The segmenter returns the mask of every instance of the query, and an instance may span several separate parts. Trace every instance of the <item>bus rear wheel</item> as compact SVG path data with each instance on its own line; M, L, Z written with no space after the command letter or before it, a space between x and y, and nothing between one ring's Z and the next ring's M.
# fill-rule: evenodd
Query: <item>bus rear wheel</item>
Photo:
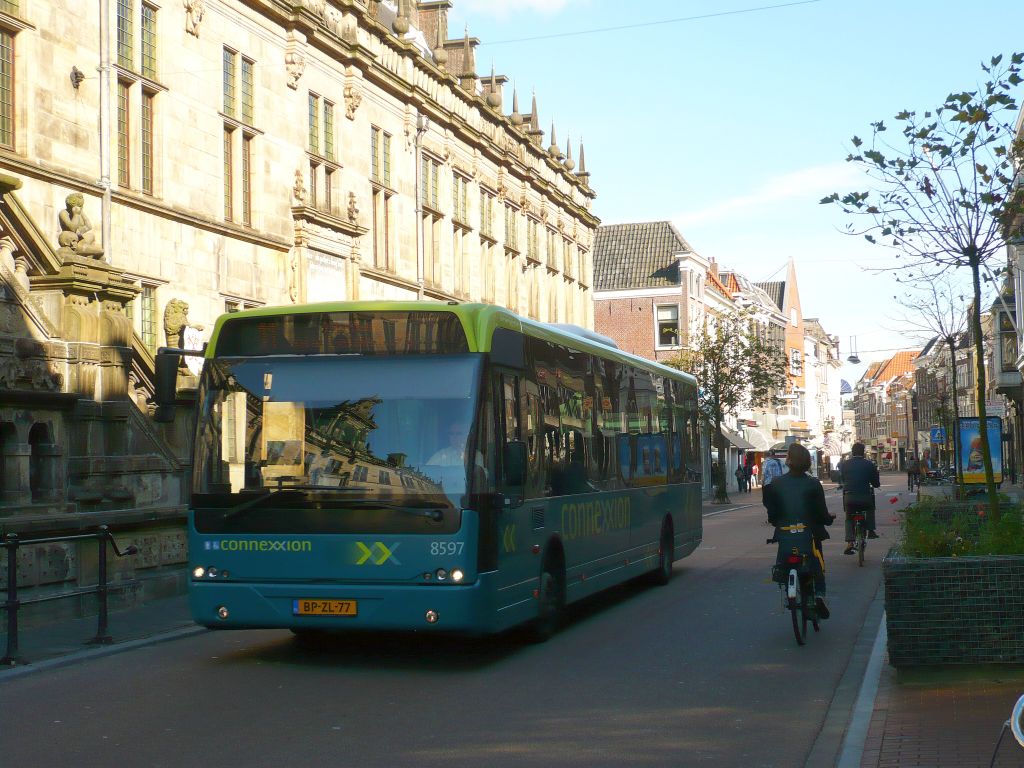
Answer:
M544 642L557 632L563 619L565 604L565 576L564 567L558 558L547 555L541 570L538 594L538 614L531 628L531 638L536 642Z
M674 535L671 521L667 519L663 522L659 542L659 550L658 567L651 575L651 580L655 585L663 586L668 584L672 576L674 556Z

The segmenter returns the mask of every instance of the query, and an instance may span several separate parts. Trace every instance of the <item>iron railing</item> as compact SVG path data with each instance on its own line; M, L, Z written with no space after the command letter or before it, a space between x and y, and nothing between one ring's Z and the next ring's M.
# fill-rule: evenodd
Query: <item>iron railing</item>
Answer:
M107 542L118 557L137 554L137 549L133 544L121 552L107 525L102 525L96 533L49 537L21 540L16 533L8 534L0 544L7 552L7 600L0 607L7 611L7 648L5 656L0 661L0 665L11 666L27 663L25 659L19 656L18 613L22 606L91 594L97 594L99 608L97 634L85 644L109 644L114 641L108 633L108 600L109 586L107 582ZM98 546L98 580L96 586L23 600L18 598L17 568L18 551L21 546L94 539Z

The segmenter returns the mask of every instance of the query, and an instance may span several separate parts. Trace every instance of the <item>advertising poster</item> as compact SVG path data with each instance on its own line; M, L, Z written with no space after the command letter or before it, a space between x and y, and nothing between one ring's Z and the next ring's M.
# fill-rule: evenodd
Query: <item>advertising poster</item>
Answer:
M985 483L985 474L980 433L980 420L976 418L961 418L958 423L960 438L960 467L965 483ZM996 483L1002 482L1002 419L998 417L987 417L987 434L993 467L994 479Z

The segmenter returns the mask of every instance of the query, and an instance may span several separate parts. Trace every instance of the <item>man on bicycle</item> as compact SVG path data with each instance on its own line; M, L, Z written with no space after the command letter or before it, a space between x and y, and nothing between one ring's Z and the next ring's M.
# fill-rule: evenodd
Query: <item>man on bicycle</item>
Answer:
M843 496L844 510L846 514L845 532L846 546L843 555L854 555L855 528L852 516L859 511L864 513L868 538L878 538L875 528L875 506L874 489L880 487L880 480L877 466L865 457L865 447L863 443L857 442L852 446L850 458L841 465L841 485L844 491Z

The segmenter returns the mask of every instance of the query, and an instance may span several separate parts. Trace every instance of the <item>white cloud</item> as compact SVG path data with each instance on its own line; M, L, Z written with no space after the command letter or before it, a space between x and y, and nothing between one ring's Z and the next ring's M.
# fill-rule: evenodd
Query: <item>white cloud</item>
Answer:
M546 15L553 15L559 13L572 3L578 4L578 0L458 0L457 9L460 13L468 16L477 15L487 15L502 19L506 18L515 13L526 11L540 12Z
M863 173L846 162L802 169L773 178L745 194L716 203L705 208L683 213L673 217L673 223L684 229L690 226L728 218L735 219L740 214L751 216L762 210L768 205L794 200L808 201L814 205L818 199L834 191L844 191L863 181Z

